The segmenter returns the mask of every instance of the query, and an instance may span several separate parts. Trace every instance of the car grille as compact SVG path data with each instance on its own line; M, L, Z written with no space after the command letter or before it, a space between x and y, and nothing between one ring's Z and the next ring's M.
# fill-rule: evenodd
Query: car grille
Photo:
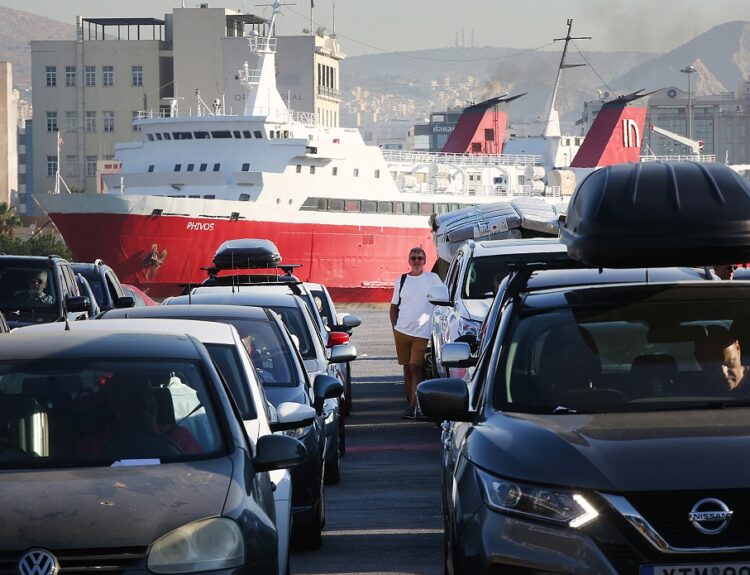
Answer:
M64 550L48 549L58 560L60 566L59 575L90 575L94 573L104 573L111 575L134 569L144 569L148 547L128 547L126 548L88 549L68 549ZM20 558L27 550L8 552L0 552L0 575L18 575L18 562Z
M699 548L741 547L750 545L747 535L750 531L750 490L740 489L736 490L655 492L632 492L625 496L632 505L672 547L693 549ZM724 502L734 514L723 532L712 535L701 534L690 522L688 515L696 503L705 498L715 498Z

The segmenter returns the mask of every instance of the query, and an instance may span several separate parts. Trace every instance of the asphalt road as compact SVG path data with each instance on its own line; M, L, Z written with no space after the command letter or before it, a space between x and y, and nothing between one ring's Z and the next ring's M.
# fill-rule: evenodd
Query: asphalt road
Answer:
M347 309L362 319L362 325L355 330L352 342L357 346L358 360L352 365L353 381L353 410L347 421L347 453L341 463L341 484L325 486L327 516L322 548L313 552L293 552L291 559L291 572L295 574L321 574L374 573L427 575L442 573L443 539L440 498L440 432L433 423L401 420L400 415L406 405L401 366L397 364L387 311L383 309Z

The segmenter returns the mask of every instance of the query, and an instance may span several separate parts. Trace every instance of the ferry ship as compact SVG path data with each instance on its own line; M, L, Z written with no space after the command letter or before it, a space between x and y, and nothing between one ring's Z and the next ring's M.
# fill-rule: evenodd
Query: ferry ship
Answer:
M431 215L522 196L537 196L559 204L567 187L571 193L576 169L588 170L617 161L637 161L646 108L628 105L640 96L636 94L606 104L586 137L561 137L553 100L546 135L509 142L519 153L502 153L508 114L504 109L513 96L498 97L467 108L441 154L390 152L365 144L357 129L321 126L314 115L296 113L287 108L275 85L275 37L248 37L249 49L258 60L257 70L245 65L238 75L247 93L243 116L224 115L218 105L198 116L180 116L173 110L163 115L144 113L135 122L140 140L116 145L117 172L103 175L104 193L49 193L37 198L79 262L103 258L124 282L137 285L156 298L176 294L180 285L201 283L217 247L226 240L249 237L270 239L277 245L286 263L302 264L294 273L302 280L324 283L338 301L389 301L394 279L406 268L409 248L420 244L433 262L437 258L428 221ZM282 4L276 1L268 31L272 31ZM572 168L558 169L562 157L573 158Z

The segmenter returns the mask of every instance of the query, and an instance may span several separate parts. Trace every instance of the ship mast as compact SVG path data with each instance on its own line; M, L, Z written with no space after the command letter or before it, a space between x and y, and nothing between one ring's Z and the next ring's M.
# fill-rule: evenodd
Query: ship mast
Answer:
M555 107L561 76L562 70L565 69L583 66L586 64L566 64L565 60L570 40L588 40L592 37L571 37L573 19L568 19L567 24L568 28L566 37L562 38L554 38L554 42L564 40L565 42L558 70L549 110L547 122L543 134L544 137L559 137L561 133L559 121L559 116Z

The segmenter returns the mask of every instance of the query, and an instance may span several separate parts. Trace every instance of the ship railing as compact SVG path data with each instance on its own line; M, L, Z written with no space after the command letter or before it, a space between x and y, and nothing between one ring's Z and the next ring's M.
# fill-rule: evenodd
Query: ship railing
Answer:
M269 121L280 122L296 122L311 126L318 125L318 117L316 113L302 112L287 109L271 108L256 108L261 115L265 115ZM151 109L137 111L135 118L136 120L159 119L173 117L170 109L162 109L156 110ZM206 116L205 112L191 108L186 113L182 113L179 117ZM233 116L237 114L221 114L228 116Z
M515 165L530 166L541 165L542 157L538 155L489 155L459 154L436 152L425 152L394 150L382 150L383 156L388 163L425 164L458 164L464 166L468 165L472 166Z
M663 162L686 161L701 162L714 163L716 160L716 156L712 154L685 154L681 155L665 155L643 156L639 157L641 162L657 162L655 161Z
M332 100L341 101L342 97L341 91L336 89L331 88L326 86L322 86L318 85L317 88L318 95Z
M254 52L275 52L277 44L277 38L273 37L271 38L255 36L249 38L250 50Z

